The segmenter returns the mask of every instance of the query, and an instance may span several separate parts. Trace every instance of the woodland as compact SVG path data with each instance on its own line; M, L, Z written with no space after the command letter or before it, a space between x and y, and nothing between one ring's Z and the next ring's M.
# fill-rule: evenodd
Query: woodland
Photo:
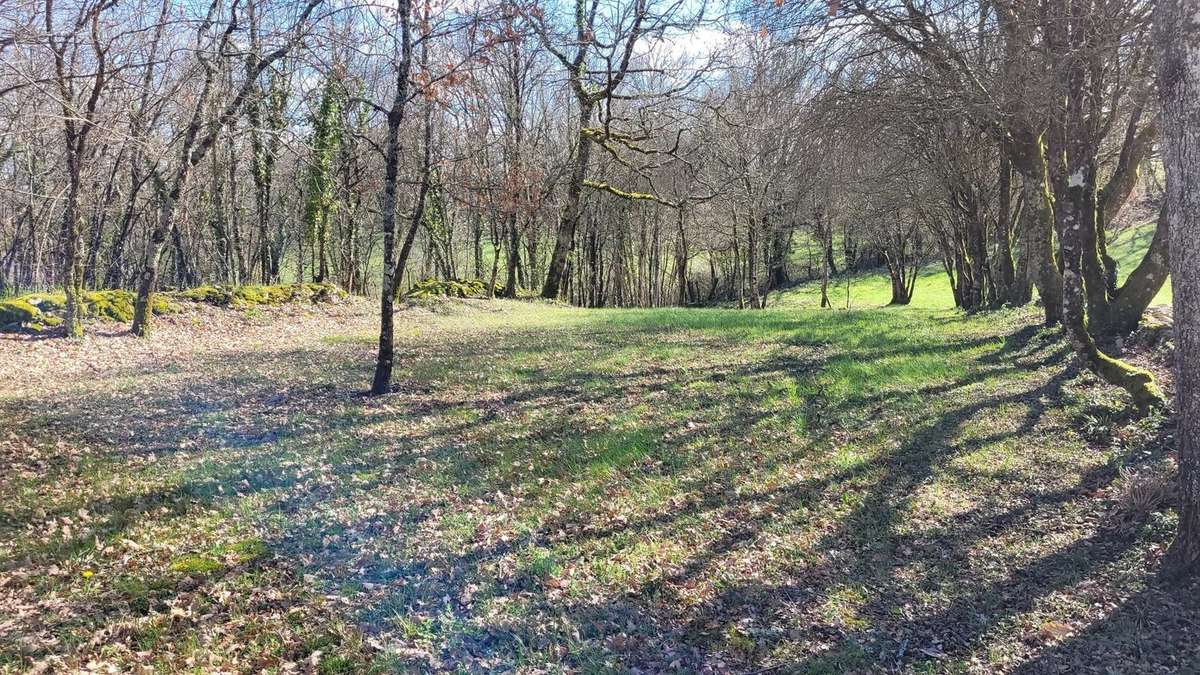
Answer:
M1200 672L1200 0L0 0L0 672L1030 673Z

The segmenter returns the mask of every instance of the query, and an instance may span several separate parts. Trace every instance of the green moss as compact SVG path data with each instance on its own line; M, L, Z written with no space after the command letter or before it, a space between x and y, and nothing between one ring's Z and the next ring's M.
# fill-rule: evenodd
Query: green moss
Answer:
M191 576L204 576L222 569L224 566L218 561L208 557L197 555L186 555L175 559L170 566L170 570Z
M247 286L234 289L233 296L235 300L235 304L250 306L265 304L279 304L284 301L282 299L283 294L280 289L260 286Z
M455 279L442 280L436 279L425 279L415 283L406 295L410 298L449 297L464 298L488 298L488 284L480 279L459 280ZM493 293L498 294L504 289L498 285L493 289Z
M177 299L214 305L219 306L227 306L230 302L232 298L232 294L227 288L216 286L200 286L194 288L173 292L168 295Z
M152 308L153 314L160 315L176 312L180 309L173 301L186 301L240 309L297 302L326 303L339 301L348 294L335 285L322 283L302 283L298 284L234 286L205 285L185 290L154 294ZM24 329L41 330L62 325L66 304L65 294L58 292L32 294L0 301L0 329ZM127 290L88 291L82 298L85 317L125 323L132 322L137 294Z
M168 294L170 298L225 307L248 308L261 305L278 305L303 301L316 303L333 302L346 296L346 292L331 284L301 283L299 284L227 286L202 286Z
M0 325L24 326L37 331L62 325L66 309L66 298L64 292L36 293L0 302ZM87 291L82 298L84 317L126 323L132 321L136 299L135 293L125 290ZM153 302L153 314L168 314L178 309L165 298L156 295Z
M7 325L14 325L18 326L42 322L44 318L39 308L24 298L16 298L0 301L0 326Z
M83 298L86 314L91 317L101 318L124 323L132 321L136 297L132 292L120 290L111 290L107 291L98 291L86 293Z

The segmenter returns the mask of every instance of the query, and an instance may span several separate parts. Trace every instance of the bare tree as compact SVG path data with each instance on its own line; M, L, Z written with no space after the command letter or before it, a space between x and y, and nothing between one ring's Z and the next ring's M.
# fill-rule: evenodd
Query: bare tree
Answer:
M65 245L62 276L66 299L65 325L67 337L83 336L82 316L83 312L82 297L84 286L84 248L82 216L80 206L84 167L93 151L88 142L97 123L100 98L108 82L109 48L111 44L101 33L101 15L115 4L115 0L100 0L82 3L68 14L69 22L65 33L58 35L55 23L56 11L53 0L46 0L44 8L46 43L53 55L55 81L61 110L67 185L63 209L63 237Z
M308 0L290 29L286 31L281 44L248 69L244 80L233 95L217 113L214 120L209 120L211 102L219 71L216 61L228 51L233 34L239 27L237 1L229 8L230 14L223 29L215 36L209 34L216 26L222 0L213 0L206 15L197 32L197 57L202 73L200 91L192 107L190 120L184 130L176 162L165 174L156 168L154 178L160 193L160 204L140 276L132 329L133 334L144 337L149 334L153 293L157 284L159 260L167 237L176 226L177 205L195 167L206 156L224 127L240 114L260 75L273 63L284 57L300 40L309 17L323 0Z

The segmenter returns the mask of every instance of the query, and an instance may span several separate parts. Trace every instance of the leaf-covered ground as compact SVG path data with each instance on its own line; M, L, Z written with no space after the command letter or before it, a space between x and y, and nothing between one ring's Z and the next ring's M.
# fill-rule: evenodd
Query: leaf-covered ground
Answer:
M1200 611L1195 588L1161 588L1152 577L1174 523L1159 481L1169 465L1170 424L1160 417L1133 421L1118 395L1072 369L1057 334L1037 329L1035 309L966 317L950 311L583 310L527 303L452 303L402 311L396 392L376 399L362 396L373 365L373 303L353 301L339 306L236 311L200 307L162 319L152 340L140 341L105 323L84 341L0 337L0 670L82 670L400 672L1195 672L1200 666Z

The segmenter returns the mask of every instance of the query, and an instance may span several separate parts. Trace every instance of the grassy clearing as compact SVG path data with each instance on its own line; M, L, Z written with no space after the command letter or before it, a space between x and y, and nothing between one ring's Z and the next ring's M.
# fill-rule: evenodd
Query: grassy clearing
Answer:
M627 672L636 665L643 672L904 672L1179 671L1198 661L1196 590L1176 596L1154 586L1149 575L1170 536L1173 517L1157 509L1123 510L1127 476L1161 473L1169 431L1161 419L1129 420L1119 395L1069 368L1058 335L1038 330L1033 308L973 316L914 308L858 311L582 310L531 303L450 302L402 312L396 393L375 399L361 397L373 365L372 305L352 302L340 307L294 307L251 314L213 310L167 317L152 343L103 334L77 343L11 338L0 343L11 378L0 378L0 412L7 422L0 449L9 470L0 489L0 606L0 669L19 671L43 662L69 671L90 663L122 669L361 672Z
M851 309L883 308L891 301L891 286L886 271L873 270L868 272L849 274L831 278L828 293L834 308L845 309L848 296ZM929 264L920 270L909 308L925 310L950 309L954 307L954 297L947 278L941 264ZM801 283L774 293L768 300L768 307L816 309L820 307L820 280Z
M891 300L891 286L886 271L873 270L868 272L837 276L830 280L829 296L834 307L845 309L848 294L850 307L856 309L885 307ZM1138 264L1148 248L1156 228L1156 221L1150 221L1139 225L1126 228L1117 234L1109 244L1109 254L1118 262L1118 277L1120 284ZM918 309L949 309L954 307L954 298L945 273L940 262L923 267L919 274L910 307ZM772 294L767 304L780 308L820 308L820 285L819 281L801 283ZM1171 305L1171 286L1169 278L1150 305Z

